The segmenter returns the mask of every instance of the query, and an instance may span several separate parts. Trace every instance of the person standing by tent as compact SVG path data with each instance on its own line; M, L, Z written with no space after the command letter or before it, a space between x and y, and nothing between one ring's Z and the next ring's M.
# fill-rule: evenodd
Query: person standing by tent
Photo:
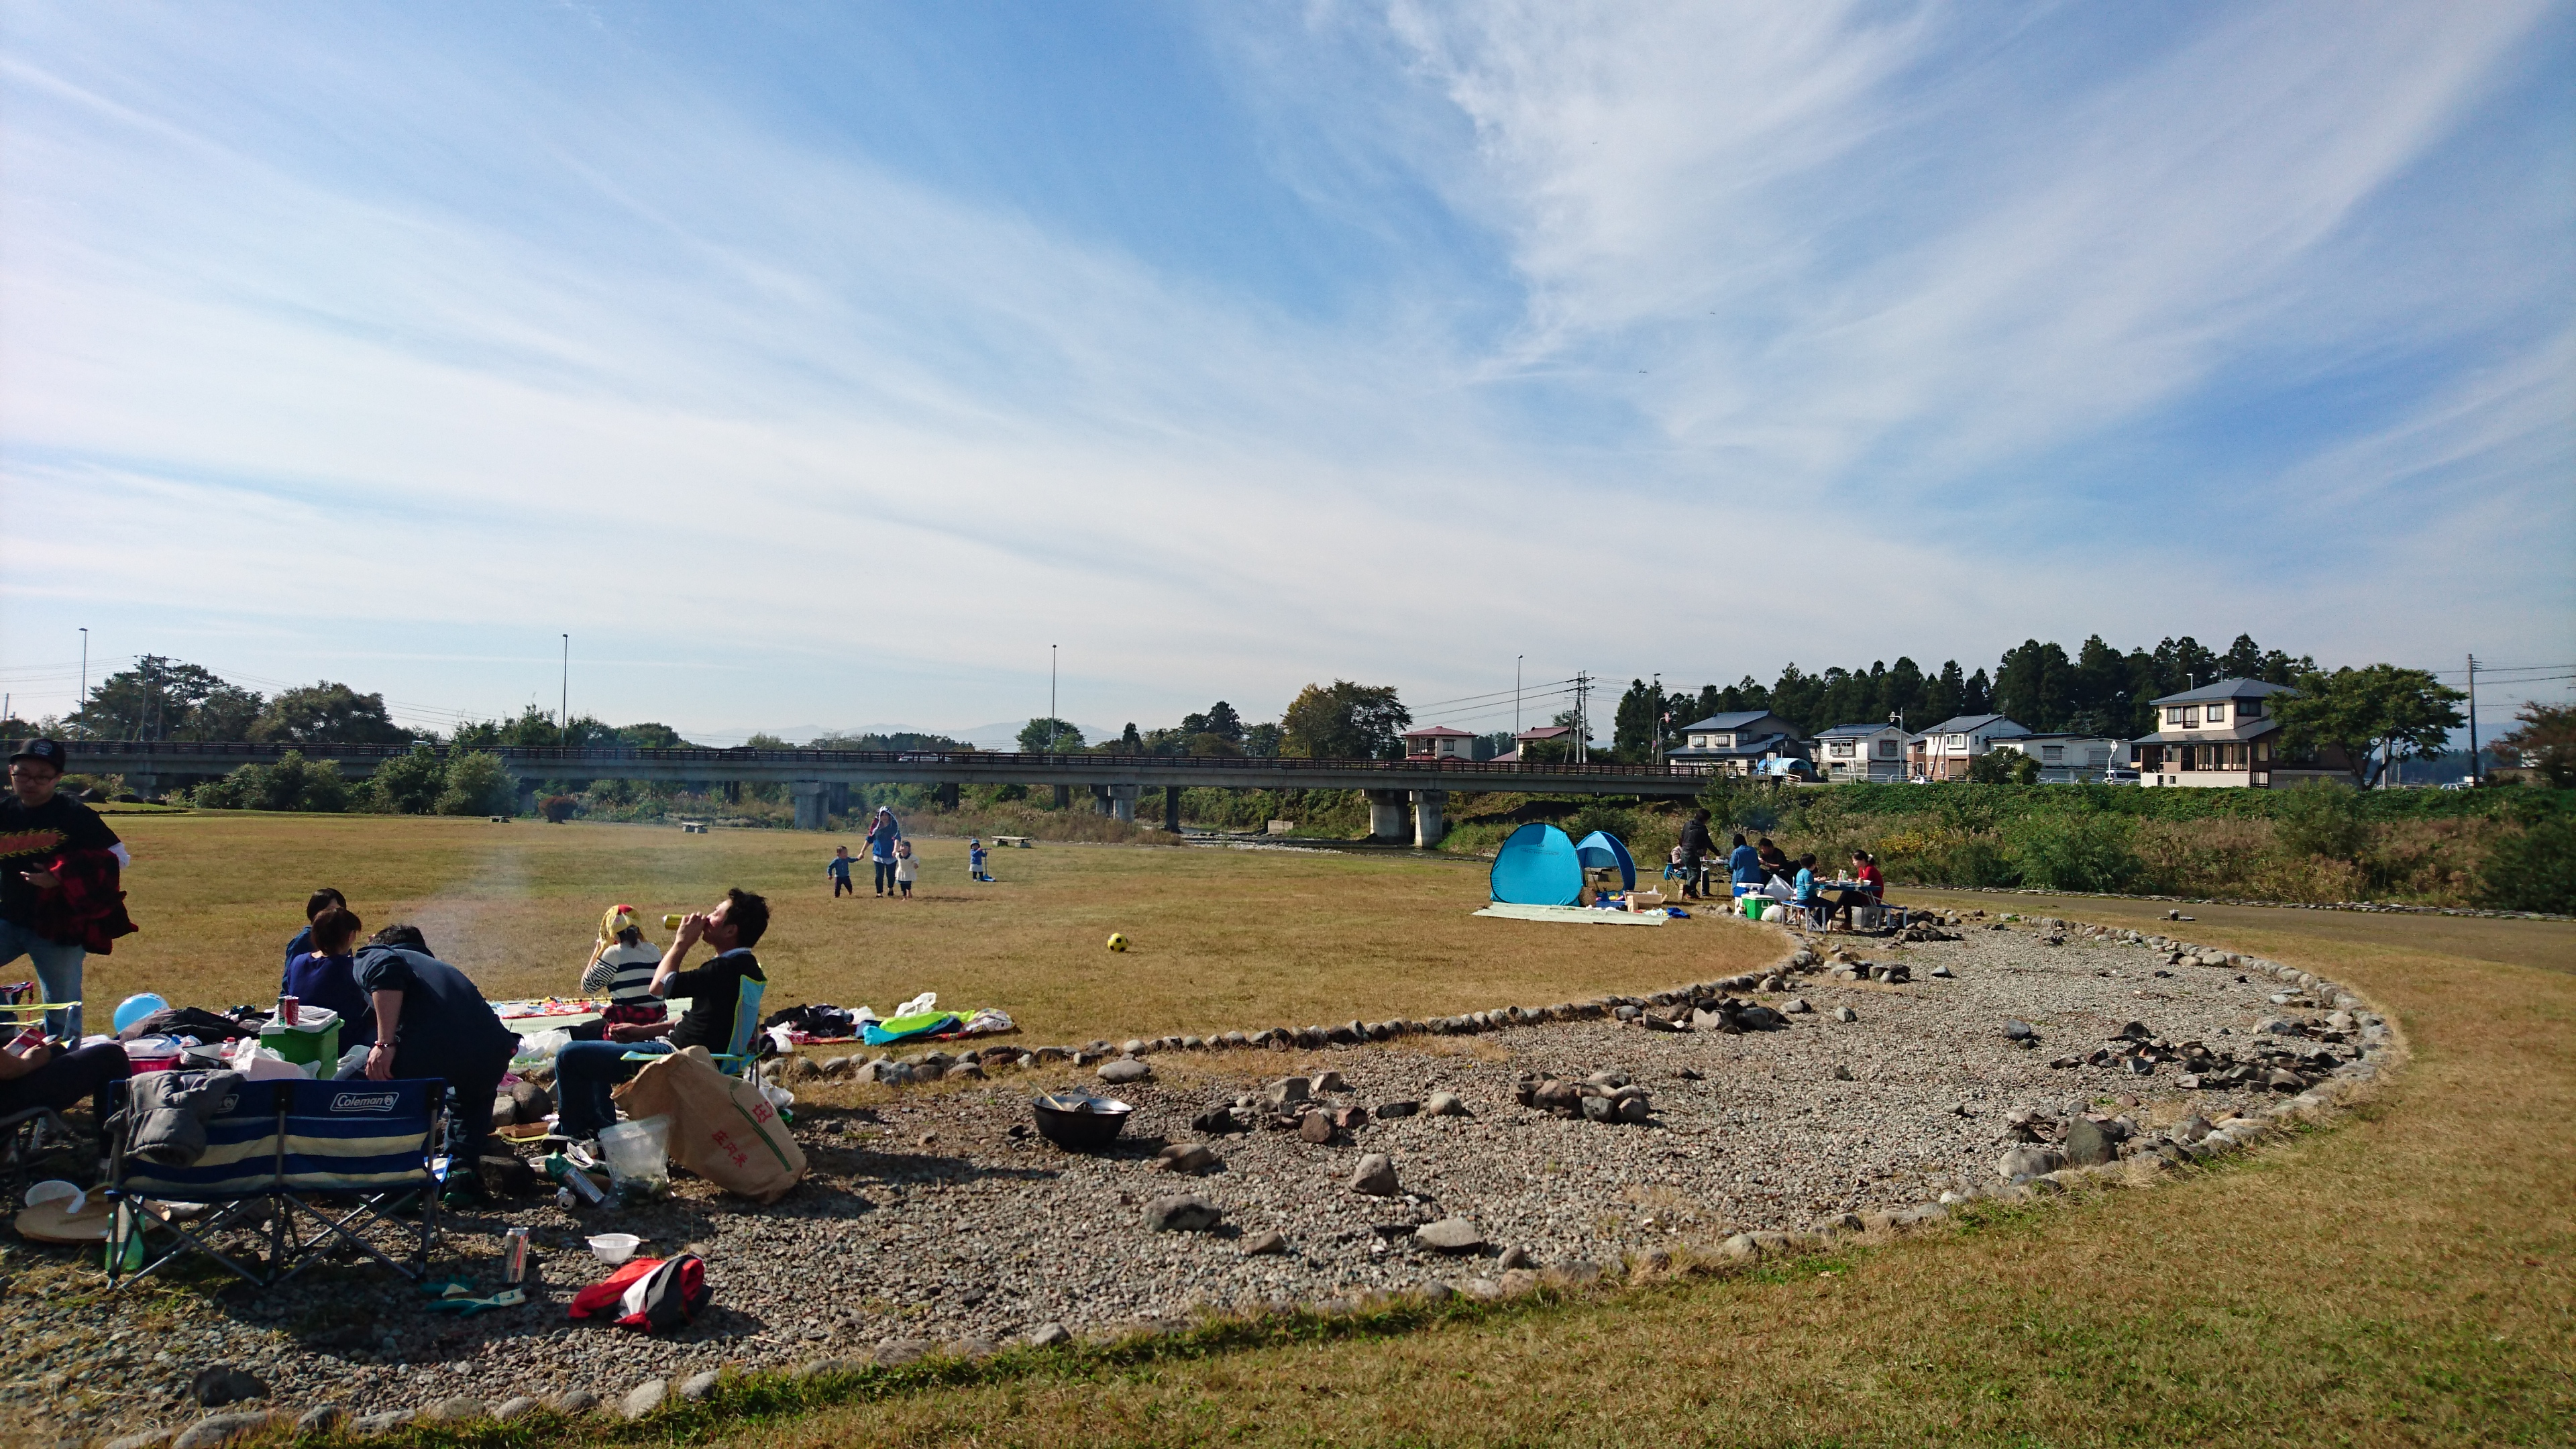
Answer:
M1704 890L1706 873L1705 856L1713 850L1713 841L1708 824L1709 815L1705 809L1694 810L1681 829L1678 846L1681 851L1685 899L1697 899Z
M869 845L876 894L881 897L895 894L895 842L903 837L890 807L879 806L865 838Z

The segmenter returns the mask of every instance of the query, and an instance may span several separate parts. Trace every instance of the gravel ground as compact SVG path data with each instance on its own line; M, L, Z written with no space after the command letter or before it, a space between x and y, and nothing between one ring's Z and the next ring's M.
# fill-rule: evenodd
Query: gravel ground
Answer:
M1906 945L1837 936L1833 944L1912 972L1905 984L1831 979L1832 960L1745 1000L1809 1004L1778 1030L1664 1032L1609 1018L1315 1050L1156 1053L1153 1078L1115 1090L1138 1107L1119 1149L1096 1157L1063 1153L1026 1129L1033 1089L1099 1084L1071 1063L929 1088L811 1088L798 1120L814 1177L775 1206L753 1207L686 1180L673 1201L640 1209L560 1210L550 1198L454 1221L443 1269L495 1285L500 1230L529 1226L546 1281L524 1307L451 1321L376 1270L348 1269L262 1297L206 1279L105 1298L66 1250L9 1245L0 1379L12 1437L79 1440L195 1419L186 1384L209 1365L234 1364L272 1386L264 1406L300 1410L331 1402L358 1414L590 1389L613 1403L640 1380L715 1367L868 1357L887 1341L1002 1341L1054 1323L1085 1334L1185 1318L1201 1308L1329 1301L1367 1291L1489 1279L1524 1256L1532 1266L1609 1265L1652 1249L1708 1249L1740 1229L1803 1229L1823 1217L1993 1191L2019 1116L2056 1126L2088 1110L2152 1132L2195 1112L2214 1122L2273 1093L2180 1087L2181 1067L2051 1066L2093 1052L2134 1020L2166 1040L2250 1051L2266 1017L2316 1017L2333 1002L2279 1002L2273 977L2076 931L1970 928L1959 939ZM690 1247L707 1257L717 1307L684 1333L661 1339L568 1322L562 1303L601 1273L582 1240L602 1230L643 1234L648 1254ZM1347 1080L1324 1104L1376 1107L1454 1092L1467 1113L1368 1120L1319 1144L1287 1129L1208 1137L1189 1123L1285 1074L1328 1071ZM1623 1072L1651 1096L1644 1126L1562 1118L1515 1103L1522 1074L1579 1078ZM1140 1221L1153 1198L1192 1193L1224 1212L1214 1232L1148 1232ZM1489 1246L1457 1257L1417 1246L1410 1229L1446 1217L1470 1218ZM1157 1170L1157 1148L1205 1139L1222 1163L1196 1177ZM1374 1197L1347 1186L1365 1153L1389 1157L1400 1189ZM2012 1019L2035 1029L2035 1047L2007 1038ZM1246 1253L1272 1231L1280 1251Z

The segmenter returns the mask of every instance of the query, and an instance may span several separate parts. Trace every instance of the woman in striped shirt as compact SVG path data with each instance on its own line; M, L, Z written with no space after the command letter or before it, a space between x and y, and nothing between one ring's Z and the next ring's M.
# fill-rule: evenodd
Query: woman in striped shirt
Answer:
M666 1015L664 1002L650 990L651 980L663 954L660 949L645 941L634 919L634 907L620 903L604 914L592 955L579 980L582 993L594 996L605 993L611 1002L603 1017L608 1024L659 1021Z

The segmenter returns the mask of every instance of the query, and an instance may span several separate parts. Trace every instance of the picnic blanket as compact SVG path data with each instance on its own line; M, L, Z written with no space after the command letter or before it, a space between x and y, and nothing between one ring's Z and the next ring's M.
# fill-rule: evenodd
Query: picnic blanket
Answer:
M1660 909L1642 913L1577 906L1528 905L1494 902L1472 914L1480 916L1529 921L1586 923L1650 926L1663 926L1669 918Z

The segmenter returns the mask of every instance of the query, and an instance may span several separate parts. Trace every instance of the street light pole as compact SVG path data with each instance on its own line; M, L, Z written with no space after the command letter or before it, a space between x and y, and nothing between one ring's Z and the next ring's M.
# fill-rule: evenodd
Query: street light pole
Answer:
M558 725L560 742L568 745L570 741L568 731L568 686L569 636L567 632L562 634L562 671L560 687Z
M1056 753L1059 731L1057 692L1057 658L1059 645L1050 644L1050 676L1049 755Z
M86 677L89 628L82 626L79 630L81 637L81 657L80 694L75 705L76 711L85 706L87 691Z

